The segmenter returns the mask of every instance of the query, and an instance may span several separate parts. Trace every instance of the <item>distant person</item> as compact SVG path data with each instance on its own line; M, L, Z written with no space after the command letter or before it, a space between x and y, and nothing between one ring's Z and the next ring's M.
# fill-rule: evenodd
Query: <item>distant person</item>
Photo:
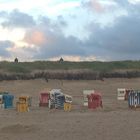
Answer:
M61 57L59 61L59 62L63 62L64 61L62 57Z
M15 60L15 63L18 63L18 58L15 58L14 62Z

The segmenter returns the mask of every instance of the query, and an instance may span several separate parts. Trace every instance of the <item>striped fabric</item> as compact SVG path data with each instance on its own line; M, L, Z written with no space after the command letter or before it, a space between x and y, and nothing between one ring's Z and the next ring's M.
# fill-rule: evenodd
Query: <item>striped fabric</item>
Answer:
M138 90L134 90L130 92L128 98L128 103L129 107L136 107L140 105L140 91Z

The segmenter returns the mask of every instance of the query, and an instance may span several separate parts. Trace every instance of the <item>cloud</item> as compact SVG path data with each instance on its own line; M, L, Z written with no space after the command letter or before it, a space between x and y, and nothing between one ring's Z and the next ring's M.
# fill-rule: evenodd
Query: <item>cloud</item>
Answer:
M129 3L134 4L138 4L139 3L140 5L140 0L128 0Z
M0 52L4 55L8 55L16 56L24 60L30 59L34 60L39 59L56 60L63 56L64 60L81 61L86 60L84 61L103 60L113 60L136 59L140 59L139 52L140 54L140 38L139 40L140 32L140 27L139 29L140 21L140 4L133 4L127 1L123 0L122 1L118 0L115 1L111 0L103 1L105 0L101 0L97 1L94 1L94 12L88 9L82 9L82 6L77 8L77 13L75 11L66 16L61 15L61 14L54 19L52 19L47 16L40 16L34 20L34 18L28 14L23 13L19 11L15 10L9 13L5 12L0 12L0 16L5 18L2 22L4 28L15 28L17 27L24 28L24 38L16 41L20 41L18 43L6 45L7 44L2 45ZM75 15L74 18L70 15ZM10 45L10 48L5 47ZM25 17L23 19L20 17Z
M78 39L77 38L72 36L66 37L63 32L62 29L66 28L67 27L67 23L64 20L62 16L60 16L54 21L50 20L48 17L44 17L40 16L39 18L39 22L37 22L35 26L31 26L28 30L27 28L24 35L24 37L21 41L21 42L16 43L14 47L10 49L11 53L15 56L19 57L23 60L27 59L47 59L63 55L79 55L84 54L84 51L82 49L82 42ZM21 44L20 45L20 46L17 45Z
M46 43L46 39L44 33L40 31L34 30L33 31L26 33L24 40L24 42L25 42L31 45L33 44L34 46L34 44L38 46L43 44Z
M0 13L0 15L2 15L1 19L2 18L5 20L0 24L4 27L8 27L6 28L13 27L17 28L18 27L27 28L35 25L35 21L34 21L33 17L25 13L19 11L19 10L16 9L11 12L9 13L4 12L4 11Z
M6 17L7 16L7 12L5 11L0 11L0 17Z
M63 19L63 17L58 17L56 21L54 22L52 22L49 18L45 17L40 17L40 22L35 26L26 32L25 36L24 41L30 45L32 45L38 48L38 53L33 57L35 58L39 58L46 59L52 57L56 57L60 55L64 55L71 54L76 55L74 54L84 53L81 48L82 48L82 44L80 40L75 37L72 36L66 37L63 32L63 29L67 27L67 25ZM63 23L60 22L64 21L63 22Z
M89 13L88 18L89 16L90 15L93 15L91 16L92 22L97 23L104 28L104 27L111 26L113 25L116 19L122 16L127 15L127 10L121 5L120 7L120 3L118 1L110 0L90 0L86 1L83 1L82 4L83 9L84 9Z
M58 21L60 26L66 27L67 25L67 24L62 15L60 15L57 17L57 21Z
M51 40L50 42L43 45L39 48L39 52L33 57L38 58L46 59L48 58L60 56L65 55L84 55L85 52L84 51L82 48L82 43L74 37L70 37L66 38L65 37L61 35L57 36L53 34L51 35L54 35L50 37L54 40Z
M90 0L86 1L83 1L82 3L83 7L87 8L87 9L92 11L92 12L100 14L104 14L106 12L111 10L115 8L116 9L117 7L118 9L117 4L115 1L111 0L105 0L107 1L101 0Z
M11 55L9 51L8 50L8 49L13 47L14 45L14 43L7 40L8 41L0 41L0 57L10 57Z
M61 18L58 18L55 23L50 19L47 17L40 17L40 19L38 23L34 26L27 30L23 41L27 43L28 46L16 50L21 53L19 54L26 54L26 58L29 54L31 59L54 59L58 58L62 56L67 60L72 60L72 61L77 60L113 60L136 59L140 59L139 55L140 49L139 45L140 43L139 39L140 33L139 24L140 26L140 19L138 15L139 8L137 8L132 14L130 11L129 15L127 15L116 18L113 26L108 26L104 28L103 28L97 23L93 21L87 26L89 27L85 29L90 32L88 39L83 41L78 39L77 37L71 36L65 36L62 30L63 30L63 24L60 26L59 22ZM64 26L65 29L68 26ZM73 55L73 59L72 58Z
M13 47L9 49L9 51L11 55L9 58L13 60L16 56L17 57L19 58L19 61L32 61L36 59L33 59L33 56L37 53L37 49L33 47L29 46L31 47L27 46L19 47L18 48L15 46L13 46Z
M140 59L139 52L140 54L140 38L139 40L140 32L140 27L139 29L140 21L140 16L137 16L137 11L136 8L134 13L127 16L124 16L117 19L115 25L111 27L101 28L97 25L91 25L89 30L91 31L91 35L89 39L85 44L86 45L87 45L89 50L90 50L89 54L92 53L97 54L103 57L107 57L105 58L109 60L113 60L136 59Z
M88 7L95 11L99 13L103 13L105 9L104 8L98 0L90 0L89 2L85 3Z

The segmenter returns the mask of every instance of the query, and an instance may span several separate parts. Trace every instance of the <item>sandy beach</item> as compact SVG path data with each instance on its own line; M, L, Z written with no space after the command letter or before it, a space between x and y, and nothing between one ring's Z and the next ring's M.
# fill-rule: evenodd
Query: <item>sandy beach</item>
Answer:
M129 109L127 101L117 101L117 88L130 88L139 89L140 78L134 79L121 79L104 79L104 81L96 80L89 80L91 81L83 80L69 80L71 81L63 80L50 80L47 82L41 79L35 80L0 81L0 91L7 91L14 95L14 109L0 109L0 139L3 140L66 140L88 140L92 139L97 140L135 140L140 140L140 120L139 122L140 114L139 109L135 110ZM42 91L47 91L54 88L60 88L64 94L68 94L73 96L73 103L78 105L73 107L71 112L65 112L62 110L50 110L44 107L39 107L39 93ZM86 108L81 107L83 103L82 93L84 89L93 89L101 92L102 96L103 103L103 107L95 110L90 110ZM15 104L17 100L20 95L27 95L32 96L32 106L29 112L23 113L19 113L16 111Z

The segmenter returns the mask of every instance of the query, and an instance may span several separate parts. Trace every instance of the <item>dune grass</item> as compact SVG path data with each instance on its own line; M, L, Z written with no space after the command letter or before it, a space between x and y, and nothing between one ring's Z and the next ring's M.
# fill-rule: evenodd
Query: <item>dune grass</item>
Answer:
M71 70L78 69L82 70L86 69L94 71L103 72L110 72L120 70L139 70L140 68L140 61L121 61L103 62L96 61L90 62L66 62L68 61L61 62L43 61L25 62L14 63L14 62L1 61L0 64L0 71L15 73L28 73L32 72L36 70Z

